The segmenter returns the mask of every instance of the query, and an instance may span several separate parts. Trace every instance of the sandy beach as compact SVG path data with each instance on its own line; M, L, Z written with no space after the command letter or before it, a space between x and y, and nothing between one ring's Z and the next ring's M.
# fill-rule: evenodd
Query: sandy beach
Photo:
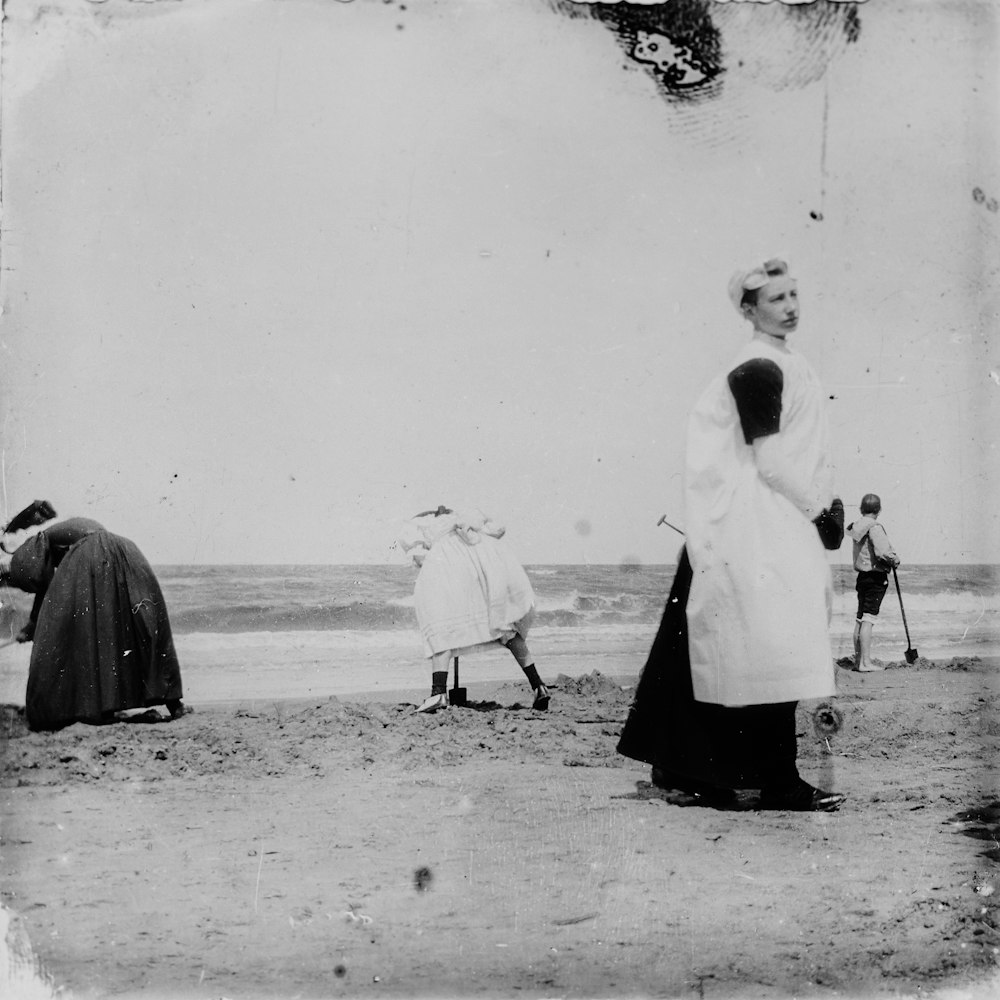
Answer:
M998 984L997 844L1000 804L993 765L1000 740L997 658L889 663L885 672L863 675L838 669L842 729L829 737L815 728L812 703L799 706L800 769L805 777L849 796L835 815L755 811L751 792L733 812L693 806L650 788L648 770L614 752L631 689L598 671L555 677L551 711L533 712L525 684L467 682L470 705L426 717L412 713L421 692L198 705L179 721L76 725L56 734L29 733L17 706L3 708L2 896L54 986L65 996L255 1000L285 998L441 996L618 997L992 996Z

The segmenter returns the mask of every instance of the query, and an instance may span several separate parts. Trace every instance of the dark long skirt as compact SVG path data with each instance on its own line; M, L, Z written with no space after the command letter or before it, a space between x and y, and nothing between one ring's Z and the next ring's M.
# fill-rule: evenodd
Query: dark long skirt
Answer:
M39 613L35 631L26 692L26 717L31 729L56 729L76 721L96 722L116 711L155 705L182 698L181 677L164 598L152 568L133 542L105 531L87 535L70 548L55 571Z
M679 782L676 787L725 789L778 787L795 782L798 776L796 765L795 702L732 708L698 702L694 699L689 658L686 608L693 572L684 548L661 623L643 670L616 750L624 756L651 764Z

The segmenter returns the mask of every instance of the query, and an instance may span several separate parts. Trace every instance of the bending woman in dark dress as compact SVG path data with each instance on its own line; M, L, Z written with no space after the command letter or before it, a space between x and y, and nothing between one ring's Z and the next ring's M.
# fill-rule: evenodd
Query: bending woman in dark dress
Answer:
M17 637L20 642L33 641L26 692L26 717L31 730L53 730L77 722L98 723L113 720L115 712L163 704L174 719L183 713L181 676L163 594L152 568L134 543L105 530L98 522L84 518L71 518L45 529L18 547L0 581L36 595L28 623Z

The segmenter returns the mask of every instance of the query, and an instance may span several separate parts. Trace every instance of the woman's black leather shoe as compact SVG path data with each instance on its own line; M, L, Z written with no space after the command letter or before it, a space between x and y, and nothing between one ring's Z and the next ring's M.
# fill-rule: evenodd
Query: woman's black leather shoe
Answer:
M734 790L720 787L678 775L657 766L652 766L651 783L656 787L664 790L679 791L696 798L698 803L718 808L728 808L736 803L737 797Z
M770 810L808 811L835 811L846 798L843 794L826 792L802 781L797 785L790 788L770 789L762 789L759 808Z

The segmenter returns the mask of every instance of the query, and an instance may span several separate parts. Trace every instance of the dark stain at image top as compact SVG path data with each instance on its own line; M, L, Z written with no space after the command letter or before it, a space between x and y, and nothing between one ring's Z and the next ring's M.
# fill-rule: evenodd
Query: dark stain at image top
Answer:
M744 67L742 52L771 49L767 60L773 60L776 39L771 30L777 23L793 31L798 44L788 47L778 44L781 68L769 67L767 75L777 87L805 85L820 76L830 58L843 46L857 42L862 32L858 4L819 0L807 5L790 5L779 2L754 6L753 11L738 10L744 5L704 0L671 0L662 4L602 3L579 3L572 0L549 0L553 9L566 16L596 19L609 28L632 63L648 71L661 95L672 102L695 102L717 96L727 70Z

